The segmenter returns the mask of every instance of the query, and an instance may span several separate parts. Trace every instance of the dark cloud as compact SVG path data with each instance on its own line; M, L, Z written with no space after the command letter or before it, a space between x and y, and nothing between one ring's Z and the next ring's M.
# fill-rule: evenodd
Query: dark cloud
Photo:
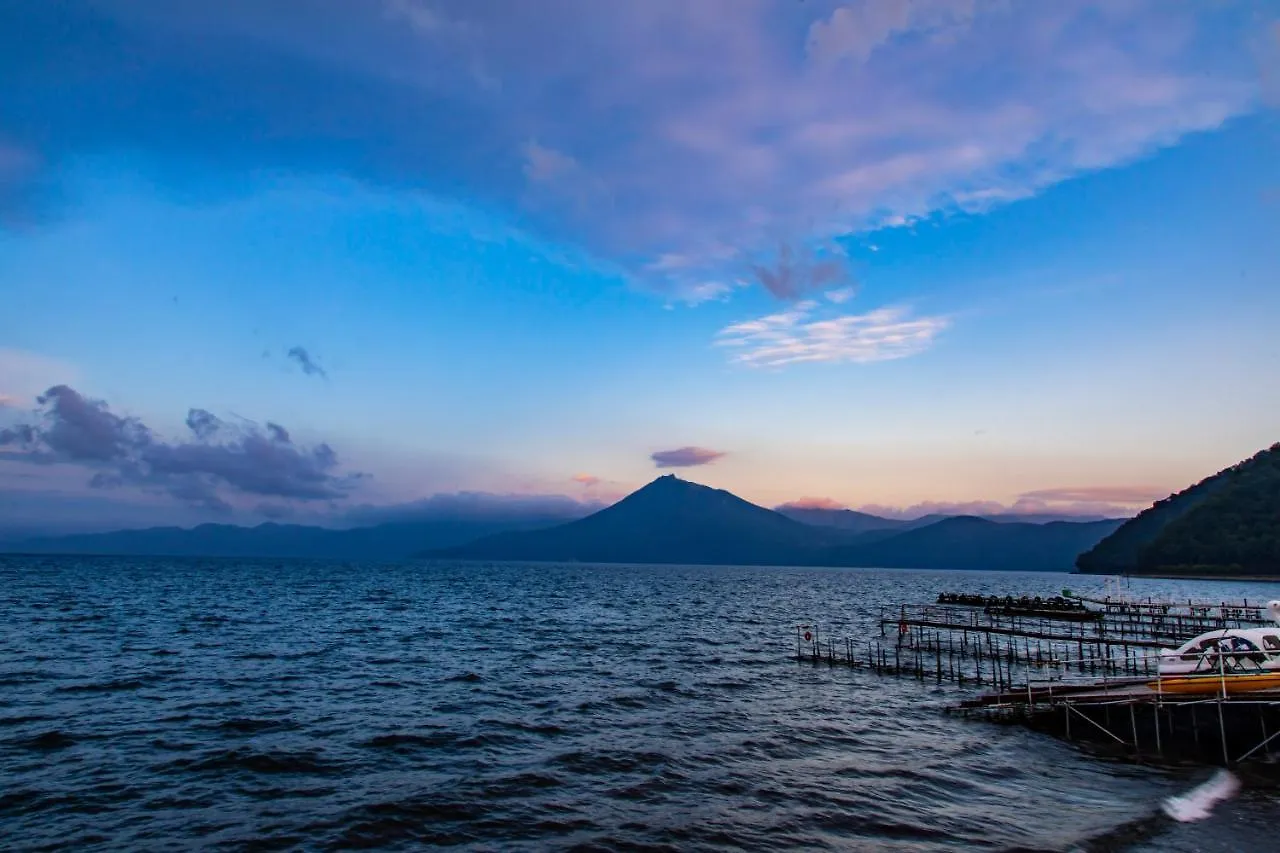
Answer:
M692 467L708 464L724 456L724 452L693 446L688 446L676 449L654 452L650 457L658 468L682 467Z
M186 420L186 424L197 437L202 440L210 438L222 425L222 421L210 412L202 409L191 409Z
M0 430L0 447L7 446L16 446L25 450L33 447L38 439L38 434L34 427L24 424L20 424L14 427Z
M793 300L823 288L849 285L852 280L847 260L841 255L829 253L825 256L820 256L807 249L794 249L789 245L783 244L779 249L772 265L754 264L750 266L751 274L766 290L779 299Z
M114 414L105 402L86 398L68 386L55 386L40 397L42 424L24 424L0 432L0 447L17 448L8 458L78 463L94 469L89 485L96 488L115 488L128 484L165 492L184 503L218 511L228 511L231 507L223 492L307 501L344 499L361 474L339 475L339 458L330 446L323 443L307 448L293 443L286 428L268 422L265 432L252 424L230 425L203 409L191 409L186 422L196 440L188 442L168 442L159 438L139 420Z
M327 373L312 357L306 349L300 346L294 346L288 350L286 354L288 358L298 363L303 372L307 375L317 375L323 378L327 378Z
M72 461L106 462L127 457L131 451L148 447L154 441L150 431L137 419L118 416L110 412L105 403L85 398L69 386L59 385L49 389L36 400L44 409L47 426L39 430L39 441L53 453Z

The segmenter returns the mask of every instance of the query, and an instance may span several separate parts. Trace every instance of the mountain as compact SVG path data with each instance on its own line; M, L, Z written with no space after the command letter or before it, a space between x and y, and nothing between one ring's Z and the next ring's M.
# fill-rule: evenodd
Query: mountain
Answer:
M204 524L193 528L165 527L30 539L9 544L2 552L154 556L372 559L403 559L425 549L453 547L496 532L551 526L565 521L565 515L525 514L478 519L444 518L397 522L347 529L267 523L252 527L221 524Z
M775 508L775 511L793 520L813 526L836 528L858 534L879 530L892 530L909 526L910 522L878 516L848 509L834 509L815 507L801 507L784 505Z
M871 567L1048 571L1070 571L1078 555L1120 526L1124 520L1116 519L1092 522L1062 522L1034 523L1000 522L978 517L960 516L945 518L932 524L869 542L861 539L849 545L832 549L824 555L831 565Z
M1079 557L1077 565L1081 571L1092 573L1161 573L1166 572L1280 574L1280 442L1259 453L1151 506Z
M424 556L485 560L754 565L813 565L874 567L1069 570L1076 556L1120 525L1122 520L1087 523L1052 522L1047 524L1001 523L978 518L952 517L910 529L872 527L875 517L816 515L777 512L757 506L724 491L690 483L670 475L660 478L612 506L580 520L543 530L497 534L460 547L435 551ZM822 525L806 524L790 514L826 520ZM833 520L849 525L842 529Z
M852 537L847 532L808 525L748 502L729 493L665 475L613 505L583 519L543 530L498 534L461 547L437 552L431 556L495 560L756 565L811 563L818 550Z

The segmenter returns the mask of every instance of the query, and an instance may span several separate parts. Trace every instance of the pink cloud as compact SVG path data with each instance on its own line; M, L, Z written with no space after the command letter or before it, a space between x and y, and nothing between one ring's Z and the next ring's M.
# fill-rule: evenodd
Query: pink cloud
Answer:
M582 473L572 475L571 480L584 486L588 489L598 485L601 481L600 478L593 475Z
M1169 490L1150 486L1087 486L1044 489L1025 492L1020 496L1020 500L1054 502L1112 503L1148 505L1169 495Z
M802 497L800 498L783 504L778 507L780 509L813 509L836 510L846 509L846 505L827 497Z
M724 452L693 446L688 446L665 451L658 451L651 454L651 458L657 468L684 467L691 467L709 464L726 455Z
M975 501L959 502L926 501L903 507L879 504L867 504L855 507L859 511L887 518L906 519L913 519L928 515L938 514L947 515L991 515L1010 511L1009 507L995 501Z
M1043 489L1025 492L1008 504L992 500L958 501L926 501L903 507L869 504L858 507L860 511L891 518L912 519L931 514L958 515L1046 514L1061 515L1124 517L1133 515L1139 510L1168 495L1171 490L1148 486L1086 486Z
M749 367L778 367L802 363L866 363L910 357L926 350L949 324L949 318L937 316L914 317L903 307L879 308L863 314L839 313L810 299L793 305L789 310L728 326L718 333L715 344L728 349L730 361Z

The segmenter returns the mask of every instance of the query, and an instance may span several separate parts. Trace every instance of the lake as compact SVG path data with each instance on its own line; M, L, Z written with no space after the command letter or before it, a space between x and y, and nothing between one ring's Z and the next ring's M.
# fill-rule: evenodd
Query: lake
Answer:
M1056 574L585 565L346 564L317 562L0 557L0 846L7 850L163 850L206 847L230 850L416 849L427 844L470 850L1044 850L1229 851L1272 848L1280 807L1266 773L1249 773L1244 790L1197 824L1150 820L1163 797L1184 792L1209 776L1205 767L1158 768L1098 758L1076 746L1017 728L946 716L941 709L972 691L794 662L794 624L817 621L834 636L874 630L879 606L932 600L939 591L1054 595L1064 587L1101 592L1103 579ZM1149 580L1133 582L1133 593L1219 599L1280 597L1280 585Z

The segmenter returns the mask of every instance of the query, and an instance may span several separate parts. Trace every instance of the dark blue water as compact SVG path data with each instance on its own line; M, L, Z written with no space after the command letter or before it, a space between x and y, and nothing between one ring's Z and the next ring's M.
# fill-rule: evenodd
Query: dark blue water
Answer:
M1103 760L1042 735L943 715L959 689L795 663L793 625L818 619L838 634L870 628L880 604L931 600L940 589L1042 594L1099 584L1068 576L884 571L588 566L343 565L321 563L0 558L0 848L102 850L419 848L426 843L476 850L663 850L794 849L935 851L1112 849L1209 850L1274 849L1273 828L1280 815L1273 788L1251 786L1200 824L1143 821L1166 795L1183 792L1207 775L1200 769L1161 769ZM1265 585L1146 583L1150 590L1210 597L1275 597Z

